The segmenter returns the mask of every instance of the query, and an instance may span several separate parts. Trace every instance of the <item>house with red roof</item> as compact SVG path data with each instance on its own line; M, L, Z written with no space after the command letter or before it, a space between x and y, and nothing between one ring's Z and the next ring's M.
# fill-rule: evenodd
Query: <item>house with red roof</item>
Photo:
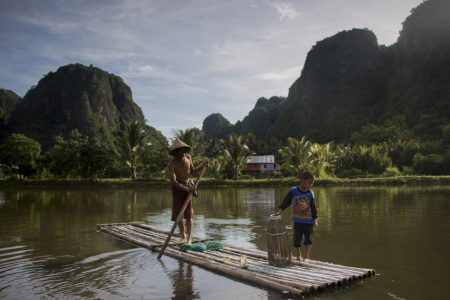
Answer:
M263 178L274 177L275 173L280 171L280 164L275 162L275 155L265 155L263 156L251 156L247 161L246 168L242 172L243 175L250 175L256 178Z

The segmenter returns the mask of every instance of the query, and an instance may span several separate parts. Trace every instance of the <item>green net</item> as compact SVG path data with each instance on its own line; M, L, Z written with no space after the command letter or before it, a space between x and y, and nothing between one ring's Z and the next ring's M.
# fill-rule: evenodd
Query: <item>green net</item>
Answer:
M180 246L180 251L185 252L189 251L190 249L191 251L191 247L192 245L186 243L182 243Z
M192 245L191 246L191 250L194 251L198 252L202 252L207 250L206 246L201 244L194 244Z
M207 247L204 245L198 243L196 244L190 244L184 243L180 245L180 251L184 252L191 251L202 252L207 250Z
M214 241L212 242L211 242L206 245L206 249L211 251L218 250L224 247L224 244L222 242Z

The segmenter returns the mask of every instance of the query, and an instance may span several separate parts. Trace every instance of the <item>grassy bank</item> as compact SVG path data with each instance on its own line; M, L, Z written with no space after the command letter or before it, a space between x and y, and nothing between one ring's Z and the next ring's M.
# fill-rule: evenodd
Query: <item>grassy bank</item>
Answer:
M76 186L97 187L110 187L114 188L131 187L141 188L156 187L169 187L170 183L168 179L154 179L133 181L129 179L101 179L79 180L16 180L4 179L0 181L0 187L72 187ZM450 176L399 176L397 177L383 177L363 178L341 179L316 179L314 186L352 185L359 186L372 185L450 185ZM298 184L298 180L294 178L276 179L248 179L236 181L230 180L207 178L202 178L201 187L258 187L281 186L293 186Z

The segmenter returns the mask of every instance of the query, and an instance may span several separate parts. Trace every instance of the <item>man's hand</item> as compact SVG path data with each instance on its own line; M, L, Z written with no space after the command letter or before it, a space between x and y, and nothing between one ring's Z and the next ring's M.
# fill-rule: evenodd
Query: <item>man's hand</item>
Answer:
M191 186L193 187L188 188L188 193L192 193L193 194L197 191L197 187L195 186Z
M208 167L210 163L209 159L208 159L204 161L203 164L204 167Z

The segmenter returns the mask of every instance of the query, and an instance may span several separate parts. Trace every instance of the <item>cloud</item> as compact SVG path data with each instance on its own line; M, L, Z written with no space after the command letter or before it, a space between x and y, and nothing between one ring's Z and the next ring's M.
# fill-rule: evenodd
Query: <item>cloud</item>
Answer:
M292 69L285 70L278 72L270 72L254 76L255 79L268 80L282 80L295 78L295 76L299 77L299 68L290 68Z
M288 3L280 1L275 1L277 2L268 2L269 6L276 9L277 13L279 14L279 18L282 20L286 18L287 19L293 19L297 17L300 13L296 11L295 7L290 3Z
M121 73L121 76L128 79L148 77L150 77L154 76L154 69L153 67L149 65L145 65L131 64L126 72Z
M197 48L194 52L193 55L196 56L200 56L204 54L205 53L201 50Z

